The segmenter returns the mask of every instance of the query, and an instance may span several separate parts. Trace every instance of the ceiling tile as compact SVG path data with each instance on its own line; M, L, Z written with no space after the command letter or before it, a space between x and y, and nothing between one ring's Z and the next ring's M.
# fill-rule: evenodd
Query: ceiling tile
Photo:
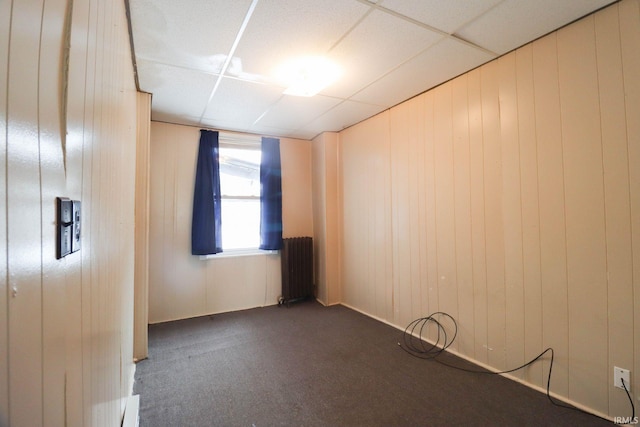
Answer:
M491 52L504 53L615 1L611 0L264 0L258 1L223 79L207 103L253 0L127 0L131 11L132 36L140 90L152 93L152 120L277 136L311 138L326 130L335 131L360 121L458 75L491 59ZM282 95L284 84L275 82L271 73L285 59L323 53L343 68L342 77L314 98L296 98ZM450 38L443 33L454 33Z
M324 55L370 8L356 1L332 0L303 1L297 0L271 0L267 2L259 2L253 14L249 24L236 51L236 56L242 61L244 72L261 76L267 80L274 80L274 70L285 61L301 56L316 55Z
M152 109L151 114L151 120L154 121L179 124L189 126L200 127L201 125L198 117L187 116L177 113L166 113L158 111Z
M157 63L139 60L137 64L141 90L153 94L152 101L152 110L168 114L181 114L196 117L200 116L204 110L210 93L215 84L216 76L183 68L157 64Z
M203 117L210 123L232 123L235 129L240 128L247 129L266 111L282 97L282 89L268 85L224 77L210 102Z
M303 125L312 121L317 117L321 115L340 102L339 99L317 95L313 97L301 97L284 95L275 105L273 105L257 123L260 126L264 126L294 130Z
M407 60L438 40L442 36L436 33L387 13L375 10L332 50L328 57L342 68L343 73L339 80L323 90L322 94L343 98L347 98Z
M452 38L446 38L392 72L355 95L352 99L364 102L390 106L395 105L428 89L444 82L470 69L478 66L492 59L490 55L483 51L471 47Z
M287 128L282 128L267 126L260 125L256 125L248 132L254 134L264 136L284 137L300 139L305 139L309 140L313 138L316 134L310 131L304 129L298 130L294 130Z
M343 129L368 118L386 109L384 106L368 104L347 100L337 105L308 124L304 126L304 130L310 131L314 136L326 131L339 131Z
M226 59L252 0L236 0L232 2L225 0L138 0L130 2L133 39L137 58L183 65L213 72L217 72L221 62L220 58Z
M502 54L521 46L587 14L591 11L614 2L610 0L592 0L570 1L546 0L506 0L485 14L456 32L464 39L497 53Z
M502 0L449 0L445 1L439 0L385 0L381 3L384 8L389 9L416 20L447 33L451 34L459 28L491 8Z

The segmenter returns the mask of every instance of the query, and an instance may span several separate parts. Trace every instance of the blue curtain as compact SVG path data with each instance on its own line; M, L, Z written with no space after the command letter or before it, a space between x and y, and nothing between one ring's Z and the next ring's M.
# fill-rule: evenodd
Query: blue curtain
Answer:
M267 250L279 250L282 246L282 197L281 174L280 146L279 139L263 137L261 146L262 156L260 168L261 196L260 249Z
M222 252L221 233L221 199L219 165L219 144L218 139L219 135L217 131L201 130L194 192L192 226L192 255L206 255Z

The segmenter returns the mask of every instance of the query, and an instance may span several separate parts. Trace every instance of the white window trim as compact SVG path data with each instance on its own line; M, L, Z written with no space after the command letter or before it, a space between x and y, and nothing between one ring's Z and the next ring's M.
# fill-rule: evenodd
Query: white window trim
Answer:
M244 134L238 133L223 132L219 132L219 146L224 146L231 147L235 148L244 147L252 149L260 149L261 145L262 137L257 135Z
M250 256L257 256L274 255L279 254L279 250L265 250L249 248L250 249L232 249L215 254L204 255L200 255L199 258L201 260L208 260L213 259L228 258Z
M261 150L262 137L258 135L228 132L219 132L219 146L230 148L243 148L255 150ZM199 256L200 260L240 257L249 256L260 256L278 254L279 250L262 250L258 248L239 248L237 249L228 249L216 254L204 255ZM242 199L243 197L232 197L227 196L228 199ZM246 197L248 199L260 199L259 195L258 197Z

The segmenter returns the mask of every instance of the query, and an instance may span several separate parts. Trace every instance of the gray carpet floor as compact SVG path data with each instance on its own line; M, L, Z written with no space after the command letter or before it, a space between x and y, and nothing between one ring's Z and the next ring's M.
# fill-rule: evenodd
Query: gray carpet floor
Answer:
M597 417L552 405L544 394L497 375L479 375L448 368L435 362L411 357L397 346L403 332L342 306L324 307L314 301L304 301L285 307L274 306L153 325L149 329L149 358L137 364L134 393L141 395L140 425L152 427L173 426L450 426L611 426L610 422ZM447 362L474 369L478 368L451 355L443 355Z

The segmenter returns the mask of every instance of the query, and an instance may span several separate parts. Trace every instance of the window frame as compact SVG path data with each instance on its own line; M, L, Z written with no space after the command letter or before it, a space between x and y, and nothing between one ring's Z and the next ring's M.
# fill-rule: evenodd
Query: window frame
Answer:
M223 132L219 132L219 150L226 148L235 149L242 149L253 150L261 152L261 143L262 139L260 136L245 134ZM257 255L273 253L273 251L267 251L259 249L259 242L257 247L243 248L233 248L227 249L224 245L224 233L222 237L223 251L207 257L212 257L219 258L241 256ZM254 196L242 196L226 195L221 192L221 200L255 200L260 204L260 195ZM222 214L223 226L224 229L224 210Z

